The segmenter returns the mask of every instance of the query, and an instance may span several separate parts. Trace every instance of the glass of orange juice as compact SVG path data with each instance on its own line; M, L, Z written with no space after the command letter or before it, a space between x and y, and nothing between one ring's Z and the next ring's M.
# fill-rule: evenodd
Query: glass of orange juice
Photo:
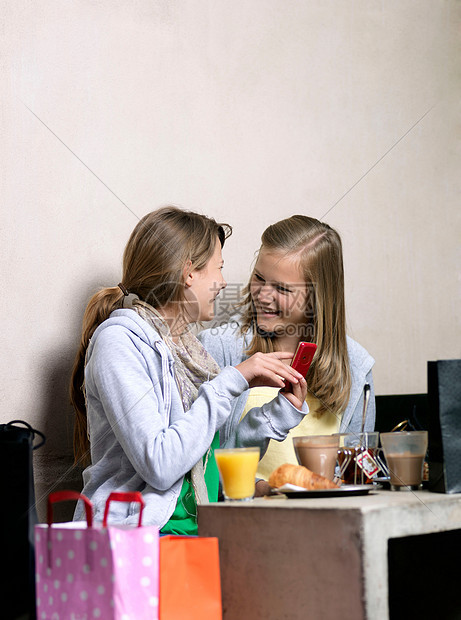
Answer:
M225 499L233 501L243 501L252 499L255 491L255 478L260 455L260 447L248 447L243 448L216 449L214 453L217 465L220 473Z

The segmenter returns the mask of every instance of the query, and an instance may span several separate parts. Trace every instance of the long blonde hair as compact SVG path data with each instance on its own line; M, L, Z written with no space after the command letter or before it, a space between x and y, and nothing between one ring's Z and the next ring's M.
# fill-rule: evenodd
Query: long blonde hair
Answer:
M192 269L200 270L206 266L215 249L216 238L220 239L221 247L232 231L230 225L217 223L214 219L192 212L169 206L157 210L146 215L138 222L129 239L123 255L123 272L121 286L103 288L91 297L84 314L80 344L74 362L70 387L70 396L76 415L74 427L74 450L75 462L85 465L89 463L86 406L83 388L85 356L91 337L98 326L109 317L112 311L123 307L124 294L122 288L156 308L172 303L184 304L184 267L190 261Z
M348 403L351 385L351 377L347 350L344 285L344 274L341 239L338 233L328 225L313 218L301 215L295 215L269 226L263 233L261 239L263 248L298 259L309 292L307 306L305 310L306 322L303 339L317 344L317 351L307 376L308 390L321 402L316 414L321 414L328 410L338 413L343 412ZM277 336L273 334L263 334L257 330L254 308L249 284L244 291L245 297L242 303L242 333L253 330L253 339L246 353L251 355L258 351L269 352L274 350Z

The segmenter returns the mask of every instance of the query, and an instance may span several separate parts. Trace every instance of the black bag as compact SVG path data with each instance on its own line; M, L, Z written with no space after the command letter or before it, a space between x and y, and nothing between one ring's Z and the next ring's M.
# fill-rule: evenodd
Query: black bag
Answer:
M397 394L395 395L376 395L375 399L376 405L376 410L375 431L382 432L390 432L399 424L406 422L406 426L405 430L411 431L416 430L428 430L429 406L427 394Z
M428 489L435 492L448 493L461 493L461 359L428 362L428 393L430 412L428 429L429 437L428 453L429 475Z
M22 420L15 420L6 424L0 424L0 490L2 498L2 504L0 520L0 542L3 560L3 576L0 580L1 617L7 620L20 619L35 619L35 572L34 549L34 525L38 522L35 501L32 451L45 443L45 436ZM36 434L42 440L34 446L33 444Z

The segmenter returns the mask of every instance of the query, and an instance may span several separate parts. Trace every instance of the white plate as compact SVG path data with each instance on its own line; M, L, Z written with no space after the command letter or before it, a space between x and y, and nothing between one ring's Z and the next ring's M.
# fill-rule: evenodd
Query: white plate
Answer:
M335 489L326 489L310 490L290 484L286 484L274 490L285 495L289 498L312 498L349 496L360 495L365 495L376 489L372 484L366 485L344 485Z

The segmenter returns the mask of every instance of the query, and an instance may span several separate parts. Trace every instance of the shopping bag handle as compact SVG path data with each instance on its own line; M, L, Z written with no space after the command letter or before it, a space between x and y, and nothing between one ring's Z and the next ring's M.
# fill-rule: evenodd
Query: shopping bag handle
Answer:
M107 520L109 512L109 507L110 501L131 502L138 502L140 505L138 527L142 526L141 525L142 519L142 514L144 507L145 503L142 496L141 492L111 492L106 502L104 515L103 520L103 527L107 527Z
M47 520L48 526L51 526L53 522L53 504L59 502L69 500L82 500L84 503L87 523L88 527L92 527L93 517L92 504L86 496L76 491L68 490L63 490L50 493L48 496L47 509Z
M36 429L35 429L28 423L22 420L12 420L5 425L5 428L14 428L12 429L18 428L17 424L20 424L26 427L26 429L20 429L23 430L28 430L32 436L32 443L34 440L37 434L42 440L37 444L32 446L32 449L35 450L40 447L45 443L46 439L44 434Z

